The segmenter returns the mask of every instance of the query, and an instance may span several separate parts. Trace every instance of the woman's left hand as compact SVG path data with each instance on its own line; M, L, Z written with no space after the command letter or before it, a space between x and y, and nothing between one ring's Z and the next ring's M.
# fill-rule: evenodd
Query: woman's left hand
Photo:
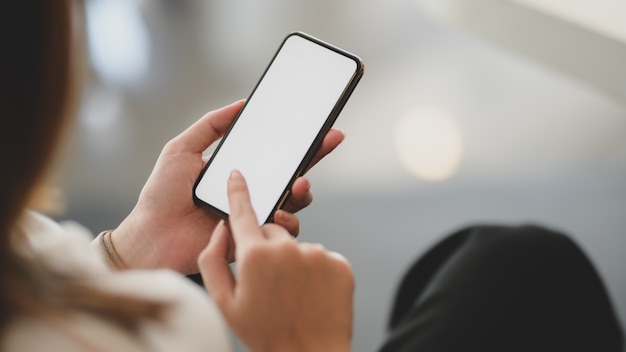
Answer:
M201 155L212 143L221 138L243 105L243 100L217 110L208 113L182 133L167 143L160 155L153 170L140 195L137 204L129 215L113 232L111 236L115 248L119 256L129 268L170 268L185 274L198 273L197 261L198 255L206 246L220 217L214 213L195 204L192 198L192 188L206 162ZM309 181L301 176L293 184L290 198L284 208L275 213L275 223L284 227L294 236L298 236L299 220L294 213L310 204L312 200ZM343 132L332 129L327 134L311 165L313 165L338 146L344 138Z

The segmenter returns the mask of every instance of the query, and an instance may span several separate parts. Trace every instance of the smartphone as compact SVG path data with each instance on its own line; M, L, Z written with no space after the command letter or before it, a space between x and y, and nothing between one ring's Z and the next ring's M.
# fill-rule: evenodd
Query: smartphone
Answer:
M295 32L285 38L256 86L210 158L195 184L193 191L194 200L224 217L229 217L229 204L227 194L227 182L230 172L234 169L241 171L248 183L252 206L256 214L259 225L273 221L273 213L282 207L296 178L304 173L327 132L333 124L364 72L364 64L358 57L304 33Z

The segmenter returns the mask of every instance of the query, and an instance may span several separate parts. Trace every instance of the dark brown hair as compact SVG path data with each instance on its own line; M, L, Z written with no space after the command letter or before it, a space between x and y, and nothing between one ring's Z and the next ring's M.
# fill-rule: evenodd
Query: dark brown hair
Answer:
M72 22L73 0L23 0L3 3L0 13L0 175L0 331L16 317L21 315L40 316L65 313L78 310L96 314L132 331L145 317L158 317L163 310L164 304L141 300L137 298L111 294L92 287L79 278L54 272L39 261L25 258L18 254L13 246L12 233L34 190L42 181L52 161L71 112L76 70L72 70Z

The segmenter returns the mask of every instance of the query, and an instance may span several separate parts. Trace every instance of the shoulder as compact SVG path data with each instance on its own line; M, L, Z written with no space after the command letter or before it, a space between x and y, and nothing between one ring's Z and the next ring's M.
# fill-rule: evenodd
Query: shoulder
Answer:
M107 291L126 294L148 299L162 300L171 304L163 322L146 321L141 327L138 335L133 335L95 316L82 313L75 313L67 316L44 319L23 318L13 323L3 334L0 350L15 351L110 351L114 350L125 351L231 351L231 342L225 326L217 309L207 295L198 286L176 273L164 270L160 271L133 271L117 272L97 278L94 285L102 287Z
M25 254L41 258L57 270L76 273L84 276L88 283L108 292L166 302L170 305L163 323L148 321L141 327L139 336L131 335L94 315L72 313L63 318L45 319L23 318L13 323L4 332L0 345L0 350L17 351L61 350L66 351L106 351L110 350L133 351L227 351L231 350L229 335L217 308L203 289L180 274L169 270L144 270L110 271L94 254L89 245L89 236L72 234L50 219L35 213L27 213L18 228L26 237L27 246L23 248Z

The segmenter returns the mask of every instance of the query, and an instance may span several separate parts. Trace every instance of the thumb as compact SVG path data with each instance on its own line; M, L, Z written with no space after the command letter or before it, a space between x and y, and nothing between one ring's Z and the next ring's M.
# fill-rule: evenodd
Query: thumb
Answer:
M210 241L206 248L201 252L197 262L206 288L212 298L222 311L227 309L230 301L233 296L235 287L235 279L230 268L228 259L229 243L229 232L222 219L214 230Z
M168 143L169 148L168 152L186 152L201 153L207 149L211 144L224 135L226 131L237 115L243 105L244 101L240 100L222 108L209 112Z

